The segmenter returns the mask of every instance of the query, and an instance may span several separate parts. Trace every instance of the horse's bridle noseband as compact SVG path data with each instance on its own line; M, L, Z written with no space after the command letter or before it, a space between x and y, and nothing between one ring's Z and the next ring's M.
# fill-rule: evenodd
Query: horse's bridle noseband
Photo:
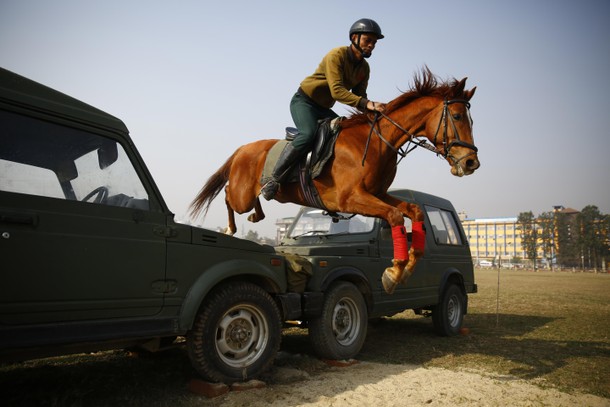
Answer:
M467 107L469 121L470 119L469 110L471 105L467 100L459 99L454 99L450 100L445 100L443 104L443 110L434 138L434 144L430 145L426 140L419 140L417 136L412 134L383 112L376 111L374 119L371 122L371 128L365 148L362 165L364 165L372 133L374 131L380 139L401 157L398 161L397 164L409 153L418 147L422 147L439 155L445 159L450 158L455 165L465 158L478 152L478 148L474 145L460 139L453 117L449 113L448 108L450 104L458 103L462 103ZM377 128L380 117L383 117L409 137L408 142L414 145L410 148L404 149L395 147L381 135L381 131ZM459 146L471 149L471 153L463 157L458 160L449 153L453 146ZM444 124L443 129L443 151L440 151L436 146L439 133L442 124ZM447 129L450 122L455 136L449 143L448 138Z
M441 123L444 123L443 138L443 147L444 151L443 158L451 157L456 165L459 160L456 161L454 157L450 155L451 148L455 145L471 149L472 150L472 154L478 152L478 148L474 145L461 140L454 121L453 116L449 114L448 105L455 103L463 103L466 107L469 113L470 105L468 101L460 99L456 99L454 100L445 100L444 103L442 116L436 131L434 139L434 145L436 145L437 137L440 129ZM450 122L456 138L449 143L447 143L448 136L447 135L448 122ZM468 114L468 117L470 121L470 115Z

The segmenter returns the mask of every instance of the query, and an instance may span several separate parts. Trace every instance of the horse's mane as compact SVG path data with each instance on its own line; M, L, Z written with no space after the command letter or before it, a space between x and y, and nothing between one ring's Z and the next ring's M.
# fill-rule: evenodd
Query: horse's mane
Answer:
M458 82L455 78L447 81L442 81L435 75L430 70L427 66L423 66L420 73L415 73L413 87L388 103L386 107L385 113L388 114L402 107L416 99L425 96L439 97L445 99L461 98L461 94L457 94L456 87ZM356 111L341 122L341 127L346 128L369 122L369 115L365 112Z

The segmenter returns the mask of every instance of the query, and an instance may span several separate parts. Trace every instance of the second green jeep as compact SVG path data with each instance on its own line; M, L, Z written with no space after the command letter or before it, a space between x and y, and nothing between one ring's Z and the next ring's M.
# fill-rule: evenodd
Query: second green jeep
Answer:
M430 194L409 190L393 190L390 194L404 201L419 204L425 213L426 243L425 253L406 285L399 285L393 294L387 294L381 284L381 272L392 263L393 245L390 226L383 220L345 214L339 219L334 219L322 210L304 207L300 210L277 250L289 254L309 260L311 274L303 289L303 314L301 318L309 329L310 341L320 356L332 359L351 358L360 351L366 336L368 319L395 314L410 309L422 314L431 315L436 332L446 336L458 334L467 311L468 294L477 292L470 249L457 214L450 201ZM405 218L407 231L410 231L410 220ZM412 236L408 233L409 244Z

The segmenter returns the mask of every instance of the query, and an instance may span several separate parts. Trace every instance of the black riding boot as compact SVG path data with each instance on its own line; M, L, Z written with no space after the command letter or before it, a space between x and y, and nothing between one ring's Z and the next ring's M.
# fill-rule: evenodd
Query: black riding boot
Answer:
M301 155L301 152L293 147L291 143L288 143L282 151L274 168L272 174L272 179L265 184L261 189L261 195L267 200L272 200L279 188L281 182L285 180L289 173L292 166Z

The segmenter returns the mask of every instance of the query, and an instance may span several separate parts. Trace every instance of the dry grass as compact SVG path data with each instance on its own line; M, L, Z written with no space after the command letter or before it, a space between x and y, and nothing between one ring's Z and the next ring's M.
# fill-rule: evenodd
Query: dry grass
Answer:
M359 359L374 362L419 364L457 370L475 371L508 380L515 378L529 380L543 387L555 387L568 392L586 392L610 399L610 275L515 271L502 271L500 276L499 313L496 315L498 279L497 270L477 270L479 293L470 296L469 314L464 323L470 330L469 334L451 338L440 338L432 332L430 320L406 312L370 325L368 337ZM124 352L104 352L92 355L81 355L0 366L0 399L3 405L73 405L102 406L111 405L174 406L215 405L215 400L205 401L188 393L186 383L195 375L184 352L176 350L147 357L130 355ZM305 331L295 328L284 331L283 350L293 353L312 354ZM279 359L277 365L290 364L313 375L329 367L311 357Z
M471 332L467 335L451 338L437 338L429 330L428 323L407 313L400 314L388 320L383 325L370 330L368 341L361 358L389 363L414 363L451 369L472 369L492 374L531 380L542 386L553 386L565 391L580 391L610 398L610 275L595 274L516 271L500 271L498 297L498 272L494 270L478 270L476 276L480 293L470 296L469 312L464 324Z

